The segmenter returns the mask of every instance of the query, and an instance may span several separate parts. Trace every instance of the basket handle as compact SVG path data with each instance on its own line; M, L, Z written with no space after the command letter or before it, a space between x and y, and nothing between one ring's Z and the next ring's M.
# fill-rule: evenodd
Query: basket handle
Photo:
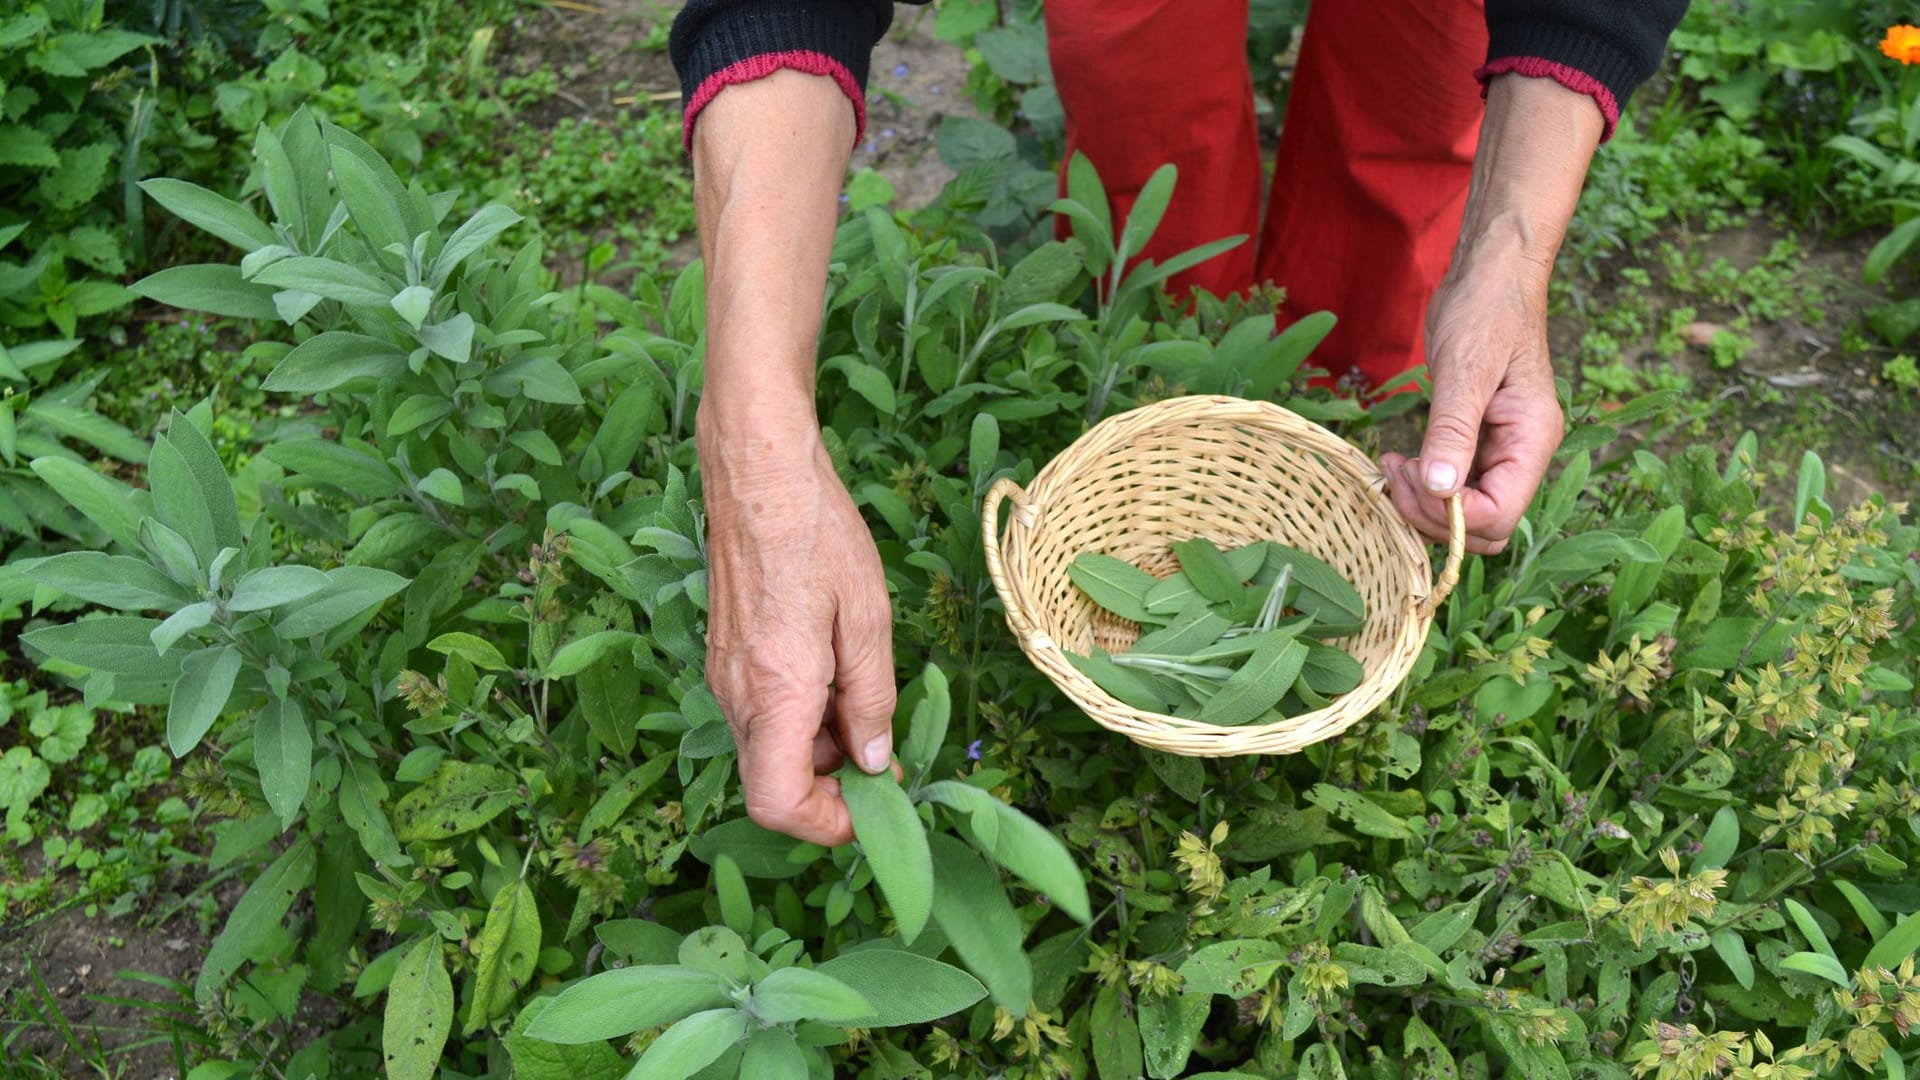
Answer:
M1448 499L1449 532L1447 557L1442 570L1425 599L1420 603L1420 612L1424 618L1432 618L1457 584L1465 551L1465 527L1462 494L1457 492Z
M1031 643L1038 635L1031 621L1015 600L1016 592L1011 588L1003 563L998 512L1003 501L1011 500L1014 508L1012 517L1024 526L1031 527L1038 522L1038 508L1016 482L1007 477L1001 477L989 487L982 504L983 543L989 575L1002 601L1009 627L1026 643Z

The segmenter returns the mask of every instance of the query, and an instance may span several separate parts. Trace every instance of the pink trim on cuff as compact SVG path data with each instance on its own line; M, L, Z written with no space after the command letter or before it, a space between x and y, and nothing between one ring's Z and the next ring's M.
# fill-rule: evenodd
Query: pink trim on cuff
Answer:
M1510 73L1528 77L1551 78L1572 91L1592 96L1603 115L1605 126L1601 141L1605 142L1612 136L1620 116L1620 108L1611 90L1593 76L1564 64L1532 56L1502 57L1491 61L1474 72L1474 77L1480 81L1484 98L1488 81L1494 76Z
M760 54L731 64L707 76L700 84L686 107L683 132L683 146L689 154L696 117L725 87L757 80L784 68L832 78L852 103L855 112L856 130L854 145L859 145L866 121L864 96L856 80L843 63L823 53L807 50L790 50Z

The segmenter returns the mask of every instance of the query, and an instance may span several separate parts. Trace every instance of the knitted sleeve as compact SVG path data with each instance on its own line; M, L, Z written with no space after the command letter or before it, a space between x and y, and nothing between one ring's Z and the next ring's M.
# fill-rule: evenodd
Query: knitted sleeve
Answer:
M1486 0L1486 18L1490 35L1488 62L1474 73L1484 86L1493 76L1509 72L1525 76L1553 78L1571 90L1592 96L1606 120L1603 140L1612 136L1625 100L1657 69L1669 36L1687 9L1687 0Z
M891 24L893 4L887 0L690 0L675 19L668 49L683 86L684 139L689 149L697 115L724 87L761 78L784 68L832 78L849 98L856 116L856 146L865 122L865 89L872 49Z

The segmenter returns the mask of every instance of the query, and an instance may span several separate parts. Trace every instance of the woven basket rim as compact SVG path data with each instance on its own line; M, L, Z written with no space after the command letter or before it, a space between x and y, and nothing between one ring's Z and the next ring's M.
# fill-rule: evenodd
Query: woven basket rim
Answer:
M1452 535L1446 567L1435 582L1427 542L1398 514L1385 494L1386 479L1372 459L1325 427L1275 403L1222 396L1199 395L1167 399L1104 419L1047 462L1024 489L1005 477L994 484L983 506L983 535L991 574L1017 640L1030 661L1098 724L1148 746L1191 757L1293 752L1338 735L1368 715L1398 687L1416 661L1436 607L1456 580L1465 538L1458 495L1450 502ZM1117 451L1143 435L1176 428L1215 429L1252 428L1279 438L1291 448L1313 454L1337 480L1343 498L1366 504L1373 533L1387 541L1391 558L1405 564L1414 587L1394 611L1370 611L1368 619L1391 618L1399 620L1386 663L1368 667L1359 686L1319 709L1260 725L1225 727L1128 706L1110 696L1066 660L1060 647L1029 615L1037 609L1025 569L1026 547L1039 528L1046 507L1074 489L1077 471L1068 464L1110 449ZM1015 506L1002 539L998 510L1003 499Z

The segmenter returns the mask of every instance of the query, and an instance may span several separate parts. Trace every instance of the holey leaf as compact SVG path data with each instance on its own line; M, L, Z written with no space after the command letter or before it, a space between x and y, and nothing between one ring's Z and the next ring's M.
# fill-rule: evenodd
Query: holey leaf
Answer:
M933 894L933 868L926 831L907 794L889 773L870 775L849 764L839 771L842 793L851 814L855 835L897 922L902 939L910 943L922 932L931 913Z
M444 963L437 933L421 937L402 957L388 986L382 1042L388 1080L431 1080L438 1072L442 1051L452 1025L454 1003L451 980Z
M523 878L501 888L494 897L479 938L479 963L463 1033L471 1036L493 1018L504 1015L533 973L540 950L541 928L535 897Z
M510 806L519 785L513 774L495 766L448 760L421 786L403 796L393 807L396 838L403 843L441 840L479 828Z

